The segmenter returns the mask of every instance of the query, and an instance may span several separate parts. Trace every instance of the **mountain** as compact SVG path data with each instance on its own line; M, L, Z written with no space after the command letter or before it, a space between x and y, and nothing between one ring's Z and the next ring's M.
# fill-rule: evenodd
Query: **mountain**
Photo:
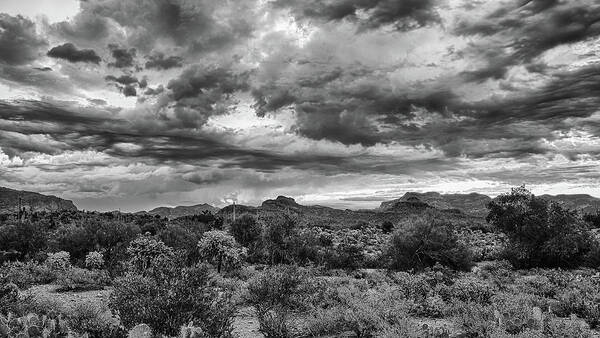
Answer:
M472 216L485 217L488 212L486 205L491 201L490 197L485 195L476 193L464 194L442 194L435 192L418 193L416 192L407 192L401 198L390 201L382 202L379 208L382 211L390 211L399 208L427 208L421 202L432 208L443 210L455 209Z
M78 210L72 201L59 198L55 196L45 195L33 192L15 190L3 187L0 187L0 213L14 213L18 210L19 204L19 198L21 198L21 206L25 208L26 211L46 211L69 210Z
M568 209L577 210L581 211L586 214L596 214L600 209L600 199L586 194L575 194L569 195L562 194L558 195L541 195L540 197L548 199L557 202L561 204Z
M208 211L212 213L216 213L220 210L212 205L206 204L200 204L189 206L177 206L172 208L168 207L158 207L149 211L144 212L151 215L158 215L172 219L183 216L189 216L198 214L202 214L203 212Z

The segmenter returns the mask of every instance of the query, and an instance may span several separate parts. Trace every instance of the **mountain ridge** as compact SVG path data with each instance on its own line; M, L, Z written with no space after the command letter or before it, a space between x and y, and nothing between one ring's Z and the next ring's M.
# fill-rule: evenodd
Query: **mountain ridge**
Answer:
M219 208L218 208L206 203L201 203L194 205L186 206L164 207L157 207L148 211L141 211L138 213L144 213L152 215L157 215L171 219L184 216L189 216L197 214L201 214L206 211L213 213L219 212Z
M21 198L21 207L24 207L26 211L47 211L70 210L77 210L77 208L71 200L64 199L51 195L46 195L35 192L21 190L17 190L4 187L0 187L0 213L16 213L19 207L19 198Z

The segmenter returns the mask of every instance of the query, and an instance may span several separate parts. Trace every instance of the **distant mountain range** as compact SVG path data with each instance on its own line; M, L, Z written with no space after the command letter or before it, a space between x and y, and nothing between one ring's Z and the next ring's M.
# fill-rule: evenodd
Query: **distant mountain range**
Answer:
M3 187L0 187L0 213L16 213L19 207L19 199L21 199L21 207L24 207L26 211L46 211L69 210L78 210L72 201L59 198L55 196L45 195L33 192L16 190Z
M166 218L173 219L178 217L194 215L201 214L206 211L213 213L217 213L220 209L208 204L196 204L198 205L186 206L177 206L172 208L168 207L158 207L149 211L143 211L138 213L146 213L152 215L159 215Z
M442 194L435 192L418 193L414 192L407 192L400 198L388 201L382 202L379 208L367 210L345 210L316 205L308 206L298 204L293 198L282 196L272 199L266 200L258 207L239 205L235 206L236 214L286 211L284 212L302 214L306 216L306 222L328 219L338 219L342 222L357 221L368 219L379 219L389 214L402 215L417 214L426 209L436 209L448 215L464 214L465 216L481 218L487 215L487 204L493 199L488 196L476 193L464 194ZM72 201L28 191L21 191L0 187L0 213L14 213L18 208L19 196L23 207L27 210L42 211L69 210L77 210ZM138 212L165 217L171 219L179 217L200 214L207 211L226 217L232 217L234 206L230 205L220 209L208 204L198 204L190 206L160 207L147 211ZM584 194L563 195L542 195L541 197L558 202L570 209L578 210L584 213L596 213L600 208L600 199Z

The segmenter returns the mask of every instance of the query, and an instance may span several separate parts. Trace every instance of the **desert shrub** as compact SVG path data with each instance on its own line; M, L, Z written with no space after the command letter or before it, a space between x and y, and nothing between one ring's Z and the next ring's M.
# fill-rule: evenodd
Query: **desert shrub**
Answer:
M163 268L163 263L168 264L175 255L175 254L172 248L167 246L161 241L157 240L150 236L142 235L131 242L127 248L127 252L129 256L129 271L135 273L145 275L160 273Z
M46 230L44 226L41 222L29 222L27 221L20 224L15 223L3 222L0 223L0 252L14 252L13 257L21 260L32 257L36 253L46 249L47 245L47 241ZM1 260L0 264L4 262Z
M452 224L434 219L430 214L422 218L418 218L402 225L396 229L392 236L388 250L388 255L390 259L390 266L392 269L403 270L415 269L420 270L438 263L451 268L459 270L468 270L472 265L472 255L466 246L462 243L458 241L458 238L454 232Z
M10 312L14 312L16 307L18 306L19 298L19 290L17 285L13 283L0 283L0 314L6 315Z
M488 204L489 213L486 220L508 236L509 242L503 255L517 267L523 268L534 267L574 267L579 266L590 250L593 243L586 224L578 216L576 212L565 209L557 203L535 196L523 187L513 188L510 193L500 195Z
M51 250L58 251L65 251L69 252L74 260L83 259L87 252L94 250L94 237L86 227L82 225L70 224L64 224L59 227L49 235L49 246Z
M0 270L0 283L13 283L22 288L27 288L33 285L53 283L57 276L57 271L53 269L47 264L40 264L34 261L28 261L26 262L15 262L5 263Z
M325 263L328 268L333 269L354 269L358 268L363 267L364 257L362 247L356 244L344 243L340 243L337 247L333 247L327 250L327 254L325 256Z
M197 244L205 231L205 227L195 226L189 225L169 224L157 234L157 238L176 251L181 251L185 253L186 259L188 265L193 265L199 262L201 258L199 254Z
M111 280L107 272L103 270L91 270L73 267L68 270L66 270L58 275L56 282L60 287L59 287L58 291L80 291L99 290L104 288L104 286L110 285Z
M63 251L52 253L48 254L46 261L46 264L52 269L58 271L65 271L71 267L70 256L69 252Z
M544 328L544 337L557 338L588 338L597 337L596 333L590 330L585 324L580 321L576 320L564 320L558 319L552 316L546 322Z
M448 302L460 301L465 302L475 302L481 304L490 304L492 298L498 290L496 288L486 282L473 278L463 278L457 280L451 285L440 284L436 291L442 298L444 300Z
M151 326L155 331L174 336L182 325L192 322L197 326L202 327L203 331L216 337L225 336L231 331L231 326L235 309L230 300L231 294L211 285L212 281L208 271L204 268L185 268L177 273L171 272L168 279L157 280L151 277L133 274L129 274L115 282L115 290L111 300L111 307L117 311L123 324L129 328L140 323L145 323Z
M583 219L593 228L600 228L600 210L597 210L595 214L588 214L584 215Z
M85 266L89 269L100 269L104 266L105 260L104 262L104 257L102 253L97 251L92 251L87 254L85 258Z
M388 233L392 232L392 231L394 227L393 223L389 221L384 221L381 226L381 229L383 233Z
M312 293L307 289L308 283L308 276L307 272L294 266L286 266L282 265L267 269L256 275L248 282L248 291L246 297L247 302L256 308L258 318L261 332L268 337L288 337L291 331L287 322L291 311L302 309L306 308L306 294Z
M297 237L296 221L294 217L284 214L262 216L260 220L262 224L263 231L261 239L262 244L267 260L271 265L285 263L290 263L294 261L294 255L293 255Z
M588 279L578 278L571 284L556 295L559 302L553 310L558 316L567 317L574 314L582 318L593 328L600 327L600 295L598 291L600 288L600 283L594 283Z
M247 248L242 247L235 241L234 237L221 230L213 230L205 233L198 243L199 252L202 258L212 264L216 265L218 271L220 274L222 267L227 270L231 270L239 268L246 256Z
M256 221L255 217L249 214L244 214L231 223L230 228L231 233L238 243L242 244L241 245L250 249L260 240L262 229L261 225Z
M357 337L379 337L385 332L389 334L394 331L400 332L406 329L412 333L416 333L416 325L408 320L409 303L393 288L385 285L374 289L364 288L353 283L349 285L333 286L335 294L333 303L326 303L309 312L304 330L309 336L334 335L350 331Z
M91 338L121 338L127 336L127 331L122 327L118 325L118 320L111 316L109 309L104 306L89 302L79 302L69 309L63 314L69 326L73 332L82 335L86 335Z
M131 255L128 273L115 281L114 291L111 297L110 306L119 316L124 326L130 328L140 323L147 323L156 332L168 335L176 335L182 325L191 323L201 328L210 337L223 337L230 336L235 307L231 299L231 291L215 285L215 280L206 266L184 267L183 258L175 255L163 243L144 236L130 244L128 251ZM143 273L139 269L142 265L150 272Z

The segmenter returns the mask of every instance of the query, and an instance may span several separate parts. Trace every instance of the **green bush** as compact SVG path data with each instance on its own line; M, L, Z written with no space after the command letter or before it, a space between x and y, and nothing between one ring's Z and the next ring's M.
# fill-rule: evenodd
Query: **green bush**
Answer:
M571 268L580 266L594 245L586 223L581 219L576 212L565 209L557 203L535 196L523 187L513 188L510 193L500 195L488 204L489 213L486 220L509 237L509 242L504 253L505 257L518 268L543 267L562 267Z
M421 270L433 266L437 263L444 265L457 270L469 270L473 264L472 261L472 254L464 244L459 241L457 236L453 230L453 224L438 220L428 215L403 224L395 230L392 236L388 250L388 255L390 259L390 268L398 270L408 270L412 269Z

